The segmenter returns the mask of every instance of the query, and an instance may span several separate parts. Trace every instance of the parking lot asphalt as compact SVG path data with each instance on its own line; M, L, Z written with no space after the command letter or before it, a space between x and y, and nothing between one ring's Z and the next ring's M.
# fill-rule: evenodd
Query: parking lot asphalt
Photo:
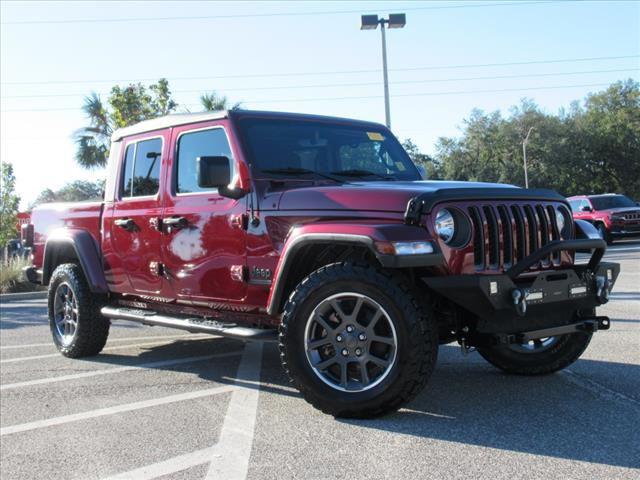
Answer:
M2 303L0 319L0 477L4 479L261 479L302 478L306 479L361 478L484 479L556 478L571 479L640 479L640 241L624 241L611 246L605 258L622 263L622 270L610 302L598 312L612 318L611 330L597 333L582 358L563 372L543 377L520 377L503 374L485 362L476 352L464 357L455 344L441 346L437 368L427 388L412 403L396 413L374 420L337 420L312 408L290 387L280 367L277 350L274 344L246 344L232 340L114 321L106 348L99 356L72 361L57 354L50 337L44 299Z

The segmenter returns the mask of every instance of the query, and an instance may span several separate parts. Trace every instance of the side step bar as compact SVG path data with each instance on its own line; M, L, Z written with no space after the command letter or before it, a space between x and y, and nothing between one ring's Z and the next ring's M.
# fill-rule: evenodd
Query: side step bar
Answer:
M266 329L254 328L232 325L226 325L222 323L205 319L197 318L175 317L159 314L153 311L128 308L122 308L106 306L101 309L102 315L110 319L114 319L132 321L154 326L159 326L184 330L194 333L208 333L245 341L260 341L273 342L277 341L277 329Z

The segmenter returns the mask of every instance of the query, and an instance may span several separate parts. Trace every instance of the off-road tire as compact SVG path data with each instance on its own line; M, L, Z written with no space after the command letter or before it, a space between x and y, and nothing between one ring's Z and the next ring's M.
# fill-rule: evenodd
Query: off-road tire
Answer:
M281 363L291 382L302 394L306 401L325 413L338 417L349 418L372 418L394 411L414 398L425 387L436 363L438 346L437 326L434 317L426 303L418 301L419 296L413 293L409 286L398 277L371 265L342 262L322 267L309 275L294 289L285 306L279 336L279 344ZM318 304L333 294L353 291L365 295L374 300L388 312L397 335L396 361L382 382L369 390L357 392L341 392L327 385L314 373L307 359L305 348L305 325L311 313Z
M550 374L566 368L577 360L587 348L593 335L584 331L560 336L555 344L548 349L540 352L532 352L524 353L515 351L506 346L478 347L478 351L483 358L496 367L508 373L530 376Z
M61 354L67 357L74 358L97 355L103 349L109 333L110 321L101 315L100 310L104 302L104 297L91 292L83 272L78 265L69 263L58 266L53 273L49 283L48 296L49 324L54 342ZM78 311L77 320L77 328L74 338L68 345L64 345L57 336L54 315L54 303L56 290L61 283L65 283L71 288L76 299Z

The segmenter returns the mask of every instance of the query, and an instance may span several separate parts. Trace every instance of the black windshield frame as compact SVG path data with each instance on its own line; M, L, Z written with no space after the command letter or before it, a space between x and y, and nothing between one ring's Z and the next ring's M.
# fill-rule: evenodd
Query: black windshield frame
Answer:
M357 177L358 181L379 181L382 174L390 180L411 181L422 179L419 171L395 136L387 129L377 125L310 120L246 117L238 120L238 128L247 159L255 178L273 178L276 174L265 172L274 168L301 167L315 171L320 174L337 176L336 172L342 170L352 170L353 166L344 162L355 162L354 157L340 157L339 148L363 145L368 150L374 149L378 159L370 151L358 158L362 170L373 170L374 175L364 175ZM315 152L315 157L311 159L300 158ZM353 181L357 180L351 175L343 180ZM375 166L386 171L374 171ZM347 139L352 139L354 143L346 143ZM304 164L305 161L314 165ZM374 168L362 168L368 166Z

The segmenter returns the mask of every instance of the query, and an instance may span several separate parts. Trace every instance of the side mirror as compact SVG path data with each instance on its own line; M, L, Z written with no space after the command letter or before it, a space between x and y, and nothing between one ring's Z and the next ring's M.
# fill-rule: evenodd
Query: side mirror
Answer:
M241 198L244 194L241 190L228 188L231 181L232 164L230 159L225 156L205 156L201 157L197 157L197 172L198 186L202 188L217 188L220 195L235 199Z
M581 209L581 211L586 212L592 212L592 208L589 206L582 206Z

